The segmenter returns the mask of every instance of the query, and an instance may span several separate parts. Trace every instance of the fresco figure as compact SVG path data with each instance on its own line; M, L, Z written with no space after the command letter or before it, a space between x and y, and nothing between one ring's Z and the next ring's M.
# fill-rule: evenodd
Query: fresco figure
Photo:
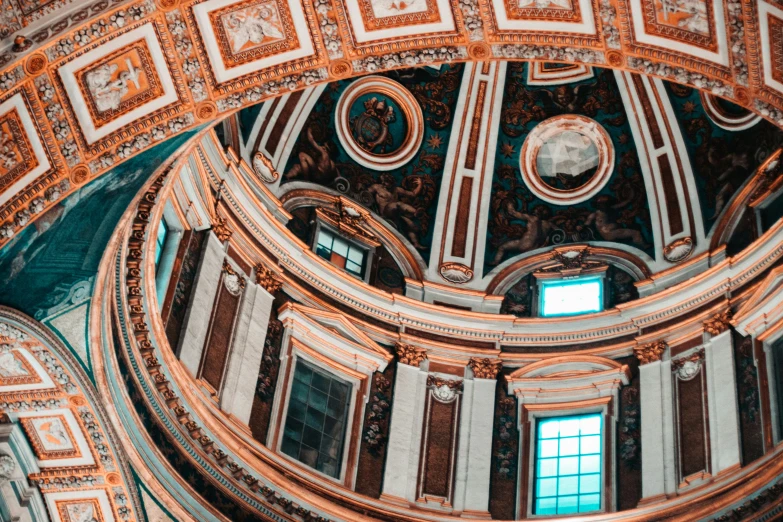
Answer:
M306 133L310 145L314 148L318 155L317 160L306 152L299 152L299 164L294 165L285 175L285 178L289 180L296 178L321 184L328 186L340 175L335 164L329 154L329 147L325 144L320 144L314 139L311 128L308 127Z
M541 205L534 208L531 213L522 212L515 210L513 202L508 202L506 206L506 211L511 217L522 220L527 221L527 227L522 237L518 239L512 239L500 245L494 258L492 264L499 264L507 251L512 251L525 252L545 245L548 235L553 229L553 227L549 220L551 216L551 211L547 206Z
M602 238L607 241L616 241L626 239L630 240L639 246L647 246L640 231L635 229L625 228L618 224L615 219L611 216L612 211L626 206L628 202L625 201L612 205L613 198L603 195L596 198L595 205L596 210L591 213L585 221L584 226L589 226L593 224Z
M417 213L416 207L404 201L404 198L417 198L421 192L423 187L421 179L417 177L413 181L414 186L413 190L407 190L400 186L395 186L394 178L391 174L385 173L380 176L379 182L373 184L368 188L368 192L373 198L378 208L378 213L387 220L397 223L401 223L408 238L416 249L422 249L427 248L420 244L418 236L418 227L413 219Z

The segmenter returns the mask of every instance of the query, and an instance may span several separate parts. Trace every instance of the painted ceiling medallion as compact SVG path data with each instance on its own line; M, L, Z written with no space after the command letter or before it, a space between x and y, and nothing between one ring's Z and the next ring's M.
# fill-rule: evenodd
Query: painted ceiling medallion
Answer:
M726 130L733 131L738 131L747 129L757 124L761 120L761 116L746 109L708 93L700 92L700 96L706 113L713 122L720 127Z
M693 250L694 244L691 237L686 237L676 240L665 247L663 253L666 260L670 262L675 263L682 261L689 257Z
M374 170L385 171L393 170L407 164L418 152L424 136L424 123L422 111L418 103L411 93L400 84L387 78L371 76L356 81L345 90L338 101L336 110L338 139L351 158L361 165Z
M613 145L608 134L599 123L589 118L575 115L562 115L545 120L533 129L524 142L520 157L520 166L524 182L532 192L545 201L558 205L569 205L582 202L590 198L600 191L608 181L613 171L615 156Z

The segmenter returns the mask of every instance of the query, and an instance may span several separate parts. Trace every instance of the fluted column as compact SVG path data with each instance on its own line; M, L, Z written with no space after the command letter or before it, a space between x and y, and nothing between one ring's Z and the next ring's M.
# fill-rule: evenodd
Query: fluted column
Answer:
M669 374L668 370L663 367L662 358L667 346L663 341L634 348L634 353L640 362L640 382L642 473L642 502L655 500L665 495L667 490L667 476L666 454L667 438L665 429L667 410L665 393L664 384ZM669 392L669 403L671 405L671 397Z
M421 397L423 397L427 373L420 370L420 365L426 360L426 350L400 343L397 343L398 361L397 365L388 444L382 496L401 501L407 499L409 486L414 488L415 484L409 484L416 476L415 469L418 463L422 414ZM411 466L415 471L410 473Z
M730 314L728 310L722 314L718 314L704 324L705 334L707 341L705 361L707 373L708 399L711 453L713 474L717 474L724 470L740 465L739 417L736 390L735 366L731 333L729 326Z
M498 373L502 366L500 361L483 358L472 358L469 363L474 379L466 379L464 383L460 447L456 477L454 510L473 515L488 515L489 502L495 394Z
M194 284L192 300L188 308L184 322L183 331L177 353L182 363L193 377L197 375L206 338L213 306L219 283L225 254L224 245L213 232L209 232Z
M223 410L232 415L244 425L249 422L259 372L261 365L266 334L273 307L274 293L281 288L282 283L269 269L259 265L256 269L256 284L247 285L244 295L234 339L231 346L228 365L220 398L220 405Z

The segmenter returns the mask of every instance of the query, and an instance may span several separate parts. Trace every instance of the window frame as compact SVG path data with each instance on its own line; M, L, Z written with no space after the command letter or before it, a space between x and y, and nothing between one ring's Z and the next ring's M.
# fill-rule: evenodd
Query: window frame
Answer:
M287 347L288 356L281 365L271 418L273 423L270 427L267 437L267 446L283 459L298 469L315 475L325 480L350 487L354 480L358 461L361 431L356 426L363 419L364 409L359 402L360 394L369 392L370 377L341 365L322 356L286 332L282 345ZM282 442L292 391L295 367L300 359L336 377L351 386L350 396L343 442L342 454L338 476L334 477L313 468L282 451Z
M615 444L614 429L615 424L609 414L612 397L608 396L602 398L577 402L560 404L521 404L522 418L527 418L527 426L520 431L520 438L527 437L527 444L520 444L520 448L524 448L528 453L528 464L526 472L520 468L520 473L527 473L526 491L523 493L525 505L526 518L545 518L590 515L614 511L616 485L614 475ZM564 514L534 514L537 444L537 429L539 420L555 417L565 417L585 415L599 413L602 421L601 434L601 468L600 509L588 512ZM611 495L607 495L607 489L611 490Z
M365 244L345 235L335 228L318 219L310 247L311 251L320 259L332 266L343 271L351 277L359 280L368 283L370 278L371 268L374 260L375 248ZM356 248L364 253L364 259L362 275L360 276L343 268L338 267L329 261L321 257L317 252L318 242L321 232L321 230L325 230L334 236L346 242L352 247Z
M272 405L269 425L264 445L269 451L269 455L279 464L287 466L293 473L326 487L331 487L337 484L351 490L355 489L366 410L368 405L364 397L369 397L373 378L376 372L383 372L394 357L382 346L374 341L341 314L314 309L300 304L286 303L278 311L278 319L284 326L280 355L280 365ZM299 357L352 385L351 398L339 477L335 478L320 472L279 451L285 419L288 410L295 365Z
M605 416L601 410L593 412L587 412L536 416L531 423L531 438L532 446L531 455L532 481L531 485L530 510L533 515L540 516L580 515L604 512L603 508L605 501L603 497L603 490L604 474L606 465L605 460ZM538 476L540 425L542 421L553 419L560 419L581 418L587 416L596 416L600 419L601 425L599 433L600 438L599 453L598 451L600 466L598 473L600 486L597 494L599 498L599 509L582 512L578 510L572 513L536 514L536 503L539 497L536 493ZM557 499L562 496L573 496L571 495L557 495L553 497ZM579 481L582 474L577 472L576 476ZM558 479L560 476L559 472L554 478ZM564 437L558 436L555 440L559 440ZM577 491L577 502L580 495ZM562 458L559 454L556 459ZM576 437L581 439L581 434ZM581 452L576 457L581 457Z
M540 318L549 319L565 318L585 316L592 314L600 313L606 310L607 306L606 277L606 270L596 273L582 274L575 276L565 276L561 274L546 275L540 274L534 274L535 284L535 293L533 301L535 316ZM548 285L553 285L556 283L576 284L593 280L599 281L600 289L600 294L599 299L601 307L600 310L584 312L543 315L544 303L544 287Z
M350 425L355 406L356 396L355 384L336 372L319 364L306 354L299 353L292 356L292 362L289 369L287 393L279 427L279 435L276 442L275 451L284 458L291 460L313 472L328 479L340 481L344 478L350 445ZM336 477L330 475L308 465L295 457L284 452L282 448L285 430L289 415L290 402L295 381L296 368L301 363L327 374L333 379L341 382L349 387L345 413L342 437L342 447L340 453L338 473Z

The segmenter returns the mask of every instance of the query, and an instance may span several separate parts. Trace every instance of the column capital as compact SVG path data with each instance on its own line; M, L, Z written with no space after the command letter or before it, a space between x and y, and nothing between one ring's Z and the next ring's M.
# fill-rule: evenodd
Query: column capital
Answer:
M640 346L638 346L633 348L634 355L639 359L641 365L653 362L660 361L664 352L668 346L665 341L660 340Z
M404 364L417 367L428 357L425 349L412 346L398 341L395 345L395 350L400 362Z
M499 359L479 358L470 358L469 365L476 379L496 379L498 374L502 367L502 363Z
M256 283L265 289L268 293L273 294L279 290L282 286L283 282L274 272L263 265L260 264L255 267L256 273Z
M216 216L214 221L212 224L212 230L217 237L220 242L222 243L230 239L230 238L233 233L228 227L225 219L219 216Z
M730 322L733 316L731 309L728 308L722 312L713 315L710 319L706 320L703 324L705 332L713 336L716 336L724 332L729 329L731 325Z

